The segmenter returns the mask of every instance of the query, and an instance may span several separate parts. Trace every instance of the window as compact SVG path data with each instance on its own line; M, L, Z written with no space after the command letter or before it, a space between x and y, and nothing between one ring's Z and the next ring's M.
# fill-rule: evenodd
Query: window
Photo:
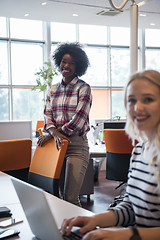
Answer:
M111 45L115 45L128 46L130 45L130 30L129 28L111 27L110 30L110 41Z
M160 47L160 30L158 29L146 29L145 32L145 42L146 46L151 47Z
M90 66L82 79L91 85L92 89L93 102L90 114L90 118L99 118L104 119L119 116L124 119L126 116L124 105L124 87L130 75L130 29L126 28L78 24L62 23L55 23L51 22L50 26L52 47L51 45L51 54L60 42L73 42L77 41L83 44L90 61ZM44 103L41 99L45 98L41 92L31 90L35 82L36 78L35 74L43 64L47 48L43 48L51 43L47 39L43 39L43 33L49 25L44 24L40 21L21 19L7 19L0 16L0 53L0 99L1 105L0 120L32 120L33 124L33 129L35 129L37 120L43 119L43 113ZM160 71L159 63L160 61L160 30L156 29L145 29L145 40L146 44L143 56L139 55L139 58L145 57L146 66L140 68L151 68ZM61 74L54 79L54 84L61 79ZM9 29L10 23L10 34L8 37ZM139 34L142 32L139 28Z
M106 86L108 85L107 72L108 65L107 64L107 48L99 47L86 47L85 50L89 59L90 63L90 67L88 68L87 72L83 77L84 80L92 86Z
M1 54L0 61L0 85L4 84L8 84L9 79L8 76L8 50L7 41L0 41L0 54L1 52L0 56Z
M159 71L160 71L160 64L159 66L160 58L160 49L146 49L146 69L153 69Z
M7 35L7 31L6 22L6 18L4 17L0 17L0 27L1 25L0 30L0 37L6 37Z
M122 87L126 85L126 83L128 80L130 72L130 53L128 48L111 48L111 84L113 86L122 86Z
M1 108L0 106L1 111L0 112L0 121L2 121L9 120L9 106L10 108L9 101L9 90L5 88L0 88L0 100Z
M67 42L65 41L71 42L75 42L76 40L76 26L75 24L59 23L53 23L52 21L51 26L51 41L58 42Z
M35 77L34 73L39 70L39 67L42 66L43 60L43 47L40 45L35 43L35 44L24 43L16 42L12 42L11 46L11 50L12 70L12 81L15 86L15 84L22 85L29 85L27 84L33 85L37 82L35 82L36 77Z
M114 118L118 116L122 119L126 119L126 111L124 105L124 90L122 89L112 89L112 118Z
M90 118L104 119L109 118L109 90L107 89L92 89L92 105L90 113Z
M86 25L79 25L79 40L81 43L94 44L107 44L107 27L103 26Z
M149 69L153 69L159 71L160 71L159 60L160 62L160 30L158 29L146 29L145 32L146 51L145 53L146 57L146 68Z
M36 40L41 40L43 39L42 22L40 21L31 20L27 20L11 18L10 20L10 24L11 38L25 39Z
M42 100L43 98L43 94L38 91L31 91L31 89L13 89L13 119L16 120L32 120L32 123L35 128L37 120L42 119L43 119L43 116L44 104Z
M43 50L44 42L42 37L43 33L42 22L38 21L25 20L17 19L12 19L0 18L1 28L0 33L0 50L1 54L0 61L0 95L1 107L0 120L32 120L32 123L36 126L35 122L38 120L43 118L43 112L44 104L42 100L43 98L43 94L36 91L31 90L33 86L36 82L36 78L35 73L42 66L43 60ZM7 36L6 32L9 32L9 22L10 24L10 30L11 36ZM3 35L3 40L1 37Z

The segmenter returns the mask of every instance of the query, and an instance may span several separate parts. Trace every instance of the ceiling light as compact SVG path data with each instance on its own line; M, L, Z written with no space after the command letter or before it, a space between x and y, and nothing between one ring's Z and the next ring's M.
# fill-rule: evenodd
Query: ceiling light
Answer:
M148 15L144 14L139 14L140 17L146 17Z
M29 13L24 14L25 17L28 17L29 15Z
M151 26L155 26L155 23L150 23Z
M137 3L138 7L140 7L146 4L146 1L141 1L143 2L139 2L138 5Z
M43 6L47 4L47 2L42 2L41 5Z
M72 16L76 17L80 16L78 14L73 14Z

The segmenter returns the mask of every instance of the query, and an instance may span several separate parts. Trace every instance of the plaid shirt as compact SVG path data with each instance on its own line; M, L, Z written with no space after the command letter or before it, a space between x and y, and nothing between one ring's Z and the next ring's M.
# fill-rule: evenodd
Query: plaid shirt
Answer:
M75 77L70 83L65 86L63 82L55 84L49 89L48 93L45 107L44 111L45 123L45 128L46 130L52 127L57 127L55 128L61 127L64 134L68 136L75 135L79 135L79 136L83 135L90 130L89 125L89 114L92 102L91 89L89 85L85 82Z

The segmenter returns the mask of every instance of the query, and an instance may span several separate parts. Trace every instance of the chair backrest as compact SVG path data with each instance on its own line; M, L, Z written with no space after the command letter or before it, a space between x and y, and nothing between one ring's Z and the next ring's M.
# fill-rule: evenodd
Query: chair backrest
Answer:
M131 153L133 148L131 138L130 140L128 136L125 132L125 129L105 129L104 128L103 133L106 149L106 151L110 152L119 153Z
M14 139L16 140L12 140L0 141L0 170L19 178L23 180L27 180L26 173L28 176L28 170L30 165L31 159L32 144L32 140L30 139Z
M132 142L129 138L125 132L125 129L104 129L103 131L105 144L106 148L106 178L111 180L120 181L127 181L128 172L131 154L133 148L132 143Z
M29 171L29 177L28 181L32 184L41 188L53 194L54 195L58 196L58 190L60 175L68 144L68 141L64 140L63 139L63 144L58 152L54 139L52 139L47 142L41 147L37 145L32 159Z

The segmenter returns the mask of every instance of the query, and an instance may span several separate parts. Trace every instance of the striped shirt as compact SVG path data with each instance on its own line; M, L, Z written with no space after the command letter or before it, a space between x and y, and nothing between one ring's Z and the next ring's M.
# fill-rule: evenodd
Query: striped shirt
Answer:
M44 110L45 124L45 128L46 130L51 127L62 128L62 130L66 136L77 135L82 136L90 130L89 125L89 114L92 102L91 89L89 85L85 82L76 77L70 82L66 86L63 82L52 85L48 92L45 108Z
M156 164L152 166L148 159L144 158L142 154L144 145L138 144L133 150L132 154L128 180L126 190L126 194L124 200L118 205L114 209L117 216L117 226L126 226L135 224L139 227L160 227L160 189L158 189L157 179L154 173L156 168L158 167Z

